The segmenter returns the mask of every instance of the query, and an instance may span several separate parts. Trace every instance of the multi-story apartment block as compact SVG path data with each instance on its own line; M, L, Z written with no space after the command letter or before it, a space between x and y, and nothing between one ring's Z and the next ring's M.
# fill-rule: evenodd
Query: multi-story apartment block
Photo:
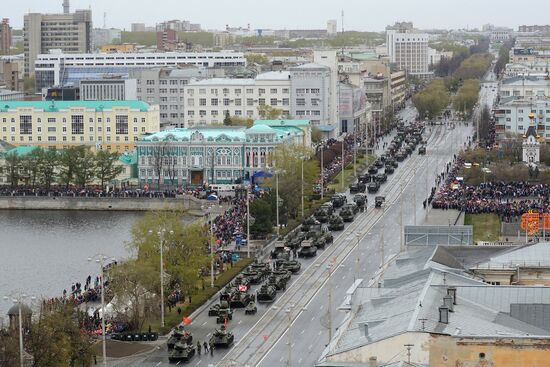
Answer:
M21 91L23 90L23 66L24 62L23 59L16 56L4 56L0 58L0 78L5 84L7 89Z
M531 123L530 114L534 114L533 121L538 135L546 139L546 142L550 142L550 99L546 97L528 98L529 99L509 97L502 99L499 105L494 109L495 123L495 129L498 138L503 138L508 135L525 134Z
M339 90L339 102L340 132L344 133L361 132L366 131L370 116L370 106L367 105L364 89L348 83L340 83Z
M185 127L201 126L222 123L226 115L255 119L260 118L258 106L267 105L282 110L283 117L291 114L291 81L289 72L276 71L257 75L256 79L214 78L190 82L185 88L185 101L184 105Z
M211 68L233 68L246 66L246 60L242 52L225 52L183 53L179 52L159 53L132 53L110 54L76 54L52 53L38 55L35 64L37 90L54 85L64 85L70 83L77 85L82 79L95 79L102 78L106 75L128 78L130 70L143 69L158 67L168 67L191 66Z
M527 32L532 33L537 32L546 33L550 32L550 25L532 25L526 26L528 25L523 25L518 27L518 32Z
M501 97L514 97L529 98L546 96L550 97L550 80L544 77L526 76L518 76L502 80L500 84L499 89L499 93Z
M77 145L87 145L93 148L120 152L132 150L136 141L145 134L157 132L160 128L158 107L139 101L22 101L5 102L0 107L0 138L8 143L16 146L23 145L32 145L50 148L62 149Z
M0 52L5 54L10 52L11 47L12 43L12 34L11 29L8 18L3 18L0 24Z
M139 181L141 186L148 185L152 187L176 187L201 186L205 183L212 185L235 184L251 178L255 172L272 169L274 165L273 152L279 144L293 144L311 146L311 126L309 120L279 120L277 121L256 121L252 128L238 127L200 127L168 130L146 136L138 141L137 146Z
M186 95L184 88L191 80L200 80L210 76L211 72L207 69L190 67L181 69L159 68L132 70L129 75L137 80L137 99L152 104L159 105L160 113L160 120L162 129L178 127L184 127L185 115L184 107Z
M25 64L25 75L33 75L35 70L35 62L40 54L46 53L53 49L60 50L66 53L84 53L92 51L92 15L91 10L76 10L75 13L68 13L68 4L63 8L66 12L62 14L50 14L30 13L25 15L24 20L24 42Z
M291 92L291 115L297 118L305 118L310 120L313 125L338 125L331 121L330 111L336 107L330 99L331 93L331 71L329 67L323 65L312 63L302 65L290 68Z
M388 55L391 62L396 64L399 69L405 70L409 74L421 78L429 78L434 74L429 71L429 56L428 47L429 35L422 33L400 33L393 29L388 29L386 33L386 42L388 50Z

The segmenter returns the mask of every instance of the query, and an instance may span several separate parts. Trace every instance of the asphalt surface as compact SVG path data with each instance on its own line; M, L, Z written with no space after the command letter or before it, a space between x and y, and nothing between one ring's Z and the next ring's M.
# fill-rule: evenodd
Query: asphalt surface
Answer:
M244 315L244 309L236 310L228 327L235 336L235 344L228 350L215 349L214 356L196 355L187 365L194 366L277 366L285 365L313 366L329 340L329 307L333 332L342 322L344 314L337 310L354 281L360 278L368 282L380 274L383 265L400 251L402 239L402 225L423 224L428 212L422 204L435 181L436 177L473 132L472 123L467 126L457 123L453 129L450 124L426 127L425 136L428 140L427 155L418 155L417 150L412 155L402 162L377 194L368 194L368 210L356 216L354 222L346 224L344 231L334 233L334 243L319 251L314 259L301 259L302 270L291 278L291 282L284 293L279 293L275 302L271 304L258 304L258 313L254 315ZM108 362L108 366L168 366L168 352L162 344L155 352L122 360ZM218 325L214 317L207 317L207 310L194 317L188 329L193 334L194 342L207 340ZM410 105L398 114L405 120L412 121L416 111ZM375 195L386 195L386 205L381 209L374 209L374 199ZM389 143L395 134L383 139ZM382 154L382 142L376 154ZM353 197L348 193L348 202Z

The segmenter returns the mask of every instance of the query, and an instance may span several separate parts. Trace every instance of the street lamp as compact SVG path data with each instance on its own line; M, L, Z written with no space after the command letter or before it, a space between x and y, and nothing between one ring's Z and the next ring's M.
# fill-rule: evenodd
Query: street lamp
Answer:
M107 367L106 344L105 315L104 282L104 264L108 257L102 254L98 254L88 258L89 263L90 262L95 259L95 261L100 267L101 281L100 285L101 289L101 309L102 313L101 315L102 337L102 349L103 365Z
M163 256L164 238L166 231L165 227L157 231L157 235L159 238L160 260L160 280L161 314L161 326L163 327L165 326L164 317L164 271ZM168 234L172 235L174 234L174 230L170 230ZM151 234L154 232L152 230L148 230L149 234Z
M303 155L301 157L300 155L301 165L301 203L302 219L304 216L304 162L308 157Z
M20 367L24 367L24 360L23 337L22 313L23 301L28 296L25 294L19 294L19 295L11 297L13 303L18 306L18 321L19 343L20 363ZM10 297L6 296L2 297L6 301L10 300ZM31 301L36 300L36 297L32 296Z
M324 162L323 155L324 141L321 141L321 150L320 154L321 170L321 200L325 199L324 198Z
M215 287L214 286L214 240L213 225L213 221L211 215L216 207L217 205L221 210L221 205L219 205L218 198L216 195L208 195L207 200L208 204L202 206L202 209L206 211L207 213L210 224L210 244L211 266L210 272L211 284L211 288ZM247 243L249 240L247 237Z
M279 237L280 233L280 227L279 212L279 208L281 204L281 200L279 196L279 174L284 174L285 170L280 169L276 169L275 171L276 183L276 217L277 233L277 237Z

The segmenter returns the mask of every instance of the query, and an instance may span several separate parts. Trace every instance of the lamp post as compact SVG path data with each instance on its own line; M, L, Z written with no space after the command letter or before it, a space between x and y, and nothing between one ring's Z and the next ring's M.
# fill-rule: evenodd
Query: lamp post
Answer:
M321 165L321 200L325 199L324 198L324 166L323 155L324 143L322 140L321 145L321 155L320 159Z
M211 261L210 272L211 288L215 287L214 286L214 239L213 226L213 222L211 214L213 213L216 206L218 206L221 210L221 206L219 206L218 198L216 195L210 195L207 199L208 204L202 206L202 209L206 211L208 216L208 219L210 223L210 249ZM247 246L249 246L248 242L249 240L247 237ZM248 227L247 230L248 232Z
M165 326L164 307L164 271L163 256L164 238L166 231L165 227L157 231L157 235L159 239L160 261L160 282L161 314L161 326L163 327ZM171 229L168 233L172 236L175 232ZM151 234L154 232L152 230L148 230L149 234Z
M280 233L280 229L279 210L281 198L280 200L279 196L279 174L284 174L284 170L277 169L275 170L276 182L276 217L277 233L277 237L279 237Z
M341 186L343 192L345 188L344 181L345 162L345 138L343 135L342 140L342 159L341 170L342 174L341 181Z
M27 299L27 295L21 293L16 296L4 296L3 299L6 301L10 300L10 297L13 303L18 306L18 323L19 345L20 363L20 367L24 367L24 359L23 336L22 313L23 301L26 297ZM32 296L31 299L32 301L36 300L36 297Z
M249 195L249 189L247 186L246 191L246 200L247 220L247 235L246 239L247 243L247 257L250 258L250 214Z
M328 328L329 330L328 337L329 335L328 342L329 345L332 339L332 289L331 280L333 264L329 263L327 266L328 274L328 280L327 278L328 284Z
M101 276L100 280L101 294L101 308L102 312L101 316L102 336L102 350L103 364L105 367L107 366L106 343L105 319L105 315L104 282L104 264L108 257L103 254L98 254L93 257L89 257L88 260L90 262L95 259L95 261L100 267L100 272Z
M304 162L307 158L306 156L302 155L301 157L300 155L301 163L301 215L303 219L304 215Z

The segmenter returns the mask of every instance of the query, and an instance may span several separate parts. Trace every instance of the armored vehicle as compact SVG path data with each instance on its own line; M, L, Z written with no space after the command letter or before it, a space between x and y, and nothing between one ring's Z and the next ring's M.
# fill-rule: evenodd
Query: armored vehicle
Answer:
M333 202L325 202L319 207L326 210L329 216L333 214L334 210L332 203Z
M317 208L313 214L314 218L321 223L326 223L328 220L329 215L327 210L324 208L321 207Z
M255 302L251 301L245 308L245 314L247 315L251 315L256 314L257 311L257 307Z
M380 184L377 182L372 182L368 184L367 188L369 193L374 193L378 192L379 188L380 188Z
M286 286L287 282L281 277L276 276L274 275L270 275L267 280L267 284L274 287L276 291L282 291L286 290Z
M384 173L380 173L382 174L377 174L376 177L376 181L379 183L385 183L387 180L387 175Z
M187 344L181 343L176 343L173 349L169 355L168 359L170 363L184 363L190 361L195 354L195 346Z
M353 200L359 208L363 212L368 203L367 195L363 193L359 193L361 194L356 194L353 199Z
M374 164L376 168L382 168L384 166L384 162L380 159L379 159L375 161Z
M181 326L175 330L169 338L167 342L167 346L169 350L175 348L173 347L177 344L175 343L191 344L193 339L191 334L186 331Z
M328 226L329 230L333 231L337 231L345 229L344 228L344 223L341 217L337 215L332 215L329 219L329 224Z
M360 182L366 184L372 181L373 175L369 174L362 174L364 175L360 175L358 179L359 181Z
M378 168L376 166L372 165L369 167L367 172L370 174L376 174L378 172Z
M350 208L353 212L354 215L358 213L359 212L359 208L355 202L349 202L351 203L347 203L343 208Z
M250 301L252 297L248 294L243 292L237 291L231 294L230 305L233 308L242 308L246 306Z
M354 184L349 185L350 191L351 194L360 193L364 193L366 189L366 187L365 183L359 182Z
M395 157L398 162L402 162L406 158L406 154L402 152L398 152L395 156Z
M345 195L343 194L335 194L331 199L331 201L333 205L334 208L337 208L343 206L347 201L347 199Z
M262 282L264 275L250 266L243 271L242 275L244 275L249 280L250 284L259 284Z
M376 196L375 199L375 207L380 208L383 204L385 201L385 197L383 196Z
M226 329L224 325L222 325L220 329L215 330L213 334L210 339L210 344L212 344L217 348L228 348L234 341L234 335Z
M238 288L242 285L246 286L248 289L250 286L250 280L246 277L242 275L237 275L231 283L230 283L233 287Z
M342 218L344 222L352 222L354 219L355 214L353 213L353 209L349 207L344 207L340 212L339 214L341 218Z
M214 305L209 309L208 316L217 316L221 313L219 312L223 313L229 310L230 312L229 303L228 301L220 301L220 303Z
M393 174L395 170L393 166L389 164L385 166L385 169L384 174L388 175L389 174Z
M301 268L301 264L299 261L295 260L286 260L280 263L279 264L279 268L282 269L287 270L294 274L295 273L299 272Z
M312 257L316 256L317 252L317 248L313 245L311 241L307 240L309 241L304 241L301 247L298 252L298 256L301 257Z
M303 232L307 232L309 231L311 226L317 223L316 219L313 217L308 217L302 221L301 230Z
M267 303L272 302L275 300L276 296L276 290L273 286L266 284L262 284L260 288L257 292L257 302L262 303Z
M418 153L420 155L425 155L426 153L426 148L425 146L421 146L420 148L419 146Z

